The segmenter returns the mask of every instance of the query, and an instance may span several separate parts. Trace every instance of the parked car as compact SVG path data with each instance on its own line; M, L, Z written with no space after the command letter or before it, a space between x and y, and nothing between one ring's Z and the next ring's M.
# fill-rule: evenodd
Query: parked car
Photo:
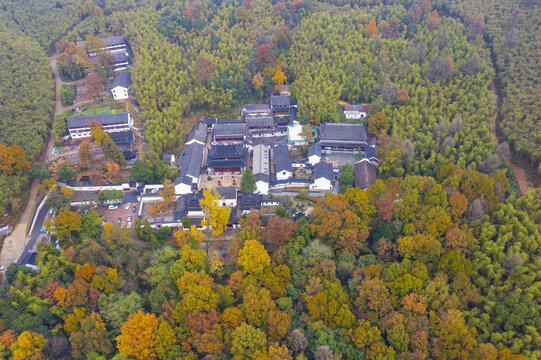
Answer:
M123 220L121 223L121 227L124 227L125 226L125 222Z
M131 204L127 203L124 208L126 209L124 210L128 210L130 206L130 205Z
M130 214L127 218L127 221L128 223L131 222L132 218Z
M121 218L119 217L117 218L117 222L121 223L119 222L121 222Z
M130 222L127 223L127 228L131 228L132 227L132 223Z
M118 208L118 205L109 205L108 208L109 210L113 210Z
M39 231L41 232L39 233L43 234L47 233L47 230L45 229L43 229Z
M132 211L131 209L132 213L135 213L137 208L135 207L137 206L132 206Z
M49 212L49 214L52 214L54 210L55 209L50 209Z
M5 269L5 267L4 266L0 266L0 271L4 271Z
M161 190L158 188L154 188L156 189L152 189L151 192L152 193L154 194L155 193L159 192Z

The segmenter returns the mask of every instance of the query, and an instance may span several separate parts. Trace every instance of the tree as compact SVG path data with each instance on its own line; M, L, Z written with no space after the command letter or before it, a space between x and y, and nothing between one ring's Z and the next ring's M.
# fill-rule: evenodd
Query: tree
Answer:
M386 129L388 125L388 120L387 116L383 113L379 112L375 114L368 118L368 132L374 134L378 135Z
M117 336L117 347L120 352L136 359L144 360L145 359L157 359L156 348L156 344L158 325L158 320L155 315L138 311L138 312L130 315L128 319L121 328L121 335Z
M349 164L344 164L340 170L340 171L338 179L340 186L340 193L345 193L346 189L354 186L355 178L354 180L353 167Z
M378 34L378 29L376 25L376 21L373 19L372 19L367 26L364 33L367 38L369 38Z
M24 331L17 339L17 340L11 347L14 360L23 360L28 359L37 354L41 354L43 348L45 344L45 340L43 335L27 331Z
M269 67L273 67L276 62L276 54L272 48L270 44L263 44L258 47L257 52L257 58L256 62L259 69L264 70Z
M260 72L253 76L252 83L255 89L259 92L263 86L264 84L264 80Z
M277 215L271 215L268 221L267 226L265 233L265 237L267 241L272 244L275 249L288 243L294 240L295 233L298 229L298 223L286 217L281 217Z
M415 24L419 24L421 21L421 9L419 5L417 4L415 4L410 7L409 12L412 20Z
M89 168L91 165L91 160L92 162L90 151L90 144L89 140L86 140L81 143L79 147L78 152L79 167L85 168Z
M433 10L430 14L427 19L427 28L431 31L432 31L436 30L439 26L441 22L439 15L437 10Z
M251 193L256 191L257 190L256 183L256 179L250 167L246 167L246 170L245 170L241 179L241 191L247 193Z
M96 101L101 100L102 98L102 94L104 91L104 82L103 78L98 75L98 74L94 72L89 74L88 74L86 78L86 84L87 90Z
M467 359L472 357L477 344L475 328L468 327L465 322L459 310L450 310L445 312L439 320L435 332L437 337L436 341L439 351L439 356L443 358L450 358Z
M245 242L243 247L238 254L238 263L243 269L244 274L249 274L257 276L261 275L268 266L270 266L270 258L267 252L263 246L259 241L255 240L249 240Z
M276 91L280 91L283 87L283 85L287 82L287 78L283 71L282 70L278 68L272 78L272 82L275 84L274 88Z
M30 168L31 163L28 161L26 161L26 154L24 150L20 147L16 145L6 146L0 143L0 171L3 171L5 174L10 175L19 170L26 168Z
M219 201L221 197L215 189L203 189L203 197L199 203L203 211L204 215L201 225L204 227L208 227L209 231L212 231L212 236L217 236L221 235L229 219L231 208L225 206L221 206Z
M70 341L72 348L72 355L76 358L82 358L94 353L104 355L108 355L113 351L113 347L107 335L105 324L98 313L93 312L80 320L79 326L70 334Z
M266 349L267 344L267 340L264 333L259 329L245 323L243 323L232 332L232 343L231 352L235 359L252 359L257 353Z
M309 124L303 124L302 126L302 130L300 134L303 139L308 143L311 143L314 139L312 130L312 126Z
M142 310L142 298L138 293L133 292L128 295L119 292L115 292L108 295L104 294L100 295L98 302L100 313L106 321L116 329L120 329L128 318L130 314L136 313L138 311Z
M163 184L163 189L160 193L162 200L151 205L149 209L149 215L156 216L163 213L163 218L172 211L174 202L176 200L174 183L170 180L166 179Z
M72 213L69 209L64 209L57 214L52 220L46 221L45 226L48 228L49 232L53 232L58 238L61 244L65 246L68 241L74 246L74 236L80 231L82 222L82 218L80 214L76 213Z
M57 176L58 180L66 183L72 181L75 175L75 171L71 166L70 164L66 162L67 163L62 163L59 167L57 172Z

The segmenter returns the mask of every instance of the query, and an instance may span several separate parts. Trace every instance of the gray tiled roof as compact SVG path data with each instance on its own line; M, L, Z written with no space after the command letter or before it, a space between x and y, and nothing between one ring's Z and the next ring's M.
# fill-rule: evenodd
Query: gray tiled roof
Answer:
M314 165L314 179L323 178L325 178L332 182L333 176L333 171L332 166L331 164L326 162L320 161L320 162Z
M216 190L220 195L222 198L227 199L236 199L237 197L237 193L238 191L236 187L230 186L232 187L217 187Z
M207 157L207 166L211 168L222 167L245 167L247 160L247 151L241 143L236 145L214 145L209 149Z
M192 143L185 146L182 152L179 162L180 168L180 172L179 177L175 180L175 184L183 183L187 184L185 177L189 175L190 176L195 178L199 177L200 172L203 159L204 148L203 144L196 143Z
M239 121L238 123L222 123L218 122L214 127L213 133L215 137L218 136L244 136L245 132L245 124Z
M206 128L204 124L200 122L200 123L196 124L190 133L188 134L185 142L187 143L193 140L200 142L204 144L206 140L206 135L207 133Z
M344 110L345 111L353 111L364 112L368 112L370 108L371 105L369 104L363 104L359 105L345 105Z
M366 189L375 183L377 176L377 170L376 166L366 159L363 159L354 164L354 170L355 186L362 189Z
M312 155L316 155L320 157L321 157L322 153L321 151L321 147L318 145L312 145L308 147L307 157L314 156Z
M274 146L274 152L275 172L278 173L282 171L287 171L292 172L293 168L292 167L292 163L289 154L288 146L284 143L281 143Z
M125 40L123 36L116 36L112 37L109 37L100 39L105 43L105 45L109 47L112 46L122 45L125 44ZM77 45L80 45L85 46L85 41L79 41L78 40Z
M270 100L272 109L273 108L276 107L289 107L291 103L291 101L290 96L271 96Z
M328 123L320 124L319 137L319 145L323 146L327 145L346 146L366 146L367 136L366 130L363 124L350 124Z
M119 53L115 53L114 56L114 62L115 64L128 62L128 57L126 53L127 52L121 52Z
M261 173L257 173L259 174L255 174L256 183L258 181L262 181L268 183L269 183L270 179L270 176L267 174Z
M270 113L271 109L269 104L245 104L241 109L241 114L246 117L246 113Z
M108 125L121 124L128 124L129 120L129 113L125 112L120 113L115 113L95 115L82 116L78 116L68 117L67 121L67 125L68 129L72 129L89 127L90 121L94 120L100 123L104 126Z
M246 125L249 129L254 128L269 127L273 127L274 125L274 120L272 116L248 116L250 117L245 117L245 121Z
M113 132L109 133L110 138L111 138L116 145L120 147L125 146L130 146L133 144L134 140L134 134L132 130L128 130L130 131Z
M117 74L114 79L112 83L111 88L113 89L118 86L125 87L123 88L128 88L130 84L130 74L126 72L122 71Z

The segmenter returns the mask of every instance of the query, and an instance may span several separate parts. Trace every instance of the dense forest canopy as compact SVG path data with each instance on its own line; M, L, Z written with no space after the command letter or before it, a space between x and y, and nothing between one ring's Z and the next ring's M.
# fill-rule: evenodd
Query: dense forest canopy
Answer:
M461 17L472 31L481 34L485 32L494 54L495 66L498 72L496 83L501 92L502 100L502 108L499 124L505 137L510 143L519 157L529 158L532 162L541 166L541 116L539 112L541 105L539 74L539 65L541 61L541 45L539 37L541 30L541 4L537 1L489 1L475 0L471 1L451 0L437 0L436 3L448 12Z
M46 225L59 241L60 249L49 243L39 245L38 271L14 264L5 272L10 285L0 299L0 358L27 359L267 359L271 360L422 359L541 360L541 296L539 288L541 269L541 190L532 189L518 199L516 181L501 161L504 151L489 134L497 99L488 88L495 73L503 96L501 125L515 150L536 159L536 111L538 75L533 72L540 40L536 36L538 5L528 1L520 2L518 14L508 2L408 1L341 0L272 2L265 0L224 1L135 0L25 1L0 0L0 127L0 211L16 211L23 205L20 196L28 187L31 160L35 160L47 135L52 113L52 85L46 54L55 41L77 41L92 36L125 35L133 52L132 87L144 121L144 133L156 160L161 153L177 151L193 124L203 116L237 117L240 104L264 101L275 84L290 83L302 122L314 125L325 121L344 121L337 101L373 103L367 128L378 134L379 180L367 190L343 188L342 193L311 200L300 194L297 198L313 208L310 220L293 221L282 207L266 218L256 210L242 217L241 230L229 235L226 254L202 250L202 241L212 242L212 235L192 227L189 231L153 230L147 220L136 218L133 230L110 223L104 224L95 210L76 211L67 205L70 190L62 187L53 197L59 213ZM163 162L155 170L150 159L137 163L132 172L155 180L170 177ZM57 178L74 176L69 166L59 166ZM42 189L58 187L54 178L41 184ZM216 223L213 211L204 220Z

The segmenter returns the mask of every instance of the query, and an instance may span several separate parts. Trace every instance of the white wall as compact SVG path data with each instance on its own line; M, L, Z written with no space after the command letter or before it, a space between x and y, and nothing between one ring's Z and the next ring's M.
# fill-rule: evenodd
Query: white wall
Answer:
M175 194L178 195L188 194L192 192L191 189L191 185L187 185L183 183L182 183L175 185Z
M321 157L317 155L312 155L308 158L308 162L313 166L321 161Z
M277 180L284 180L288 179L292 177L292 173L288 171L282 171L278 173L276 173Z
M257 191L261 194L267 195L269 190L269 183L268 183L264 181L257 181L256 183Z
M120 100L129 98L128 91L128 89L124 87L118 86L112 89L111 90L111 91L115 100Z
M322 178L315 179L314 183L311 186L310 184L310 189L319 190L325 190L327 191L332 190L332 186L331 182L327 179L322 177Z

